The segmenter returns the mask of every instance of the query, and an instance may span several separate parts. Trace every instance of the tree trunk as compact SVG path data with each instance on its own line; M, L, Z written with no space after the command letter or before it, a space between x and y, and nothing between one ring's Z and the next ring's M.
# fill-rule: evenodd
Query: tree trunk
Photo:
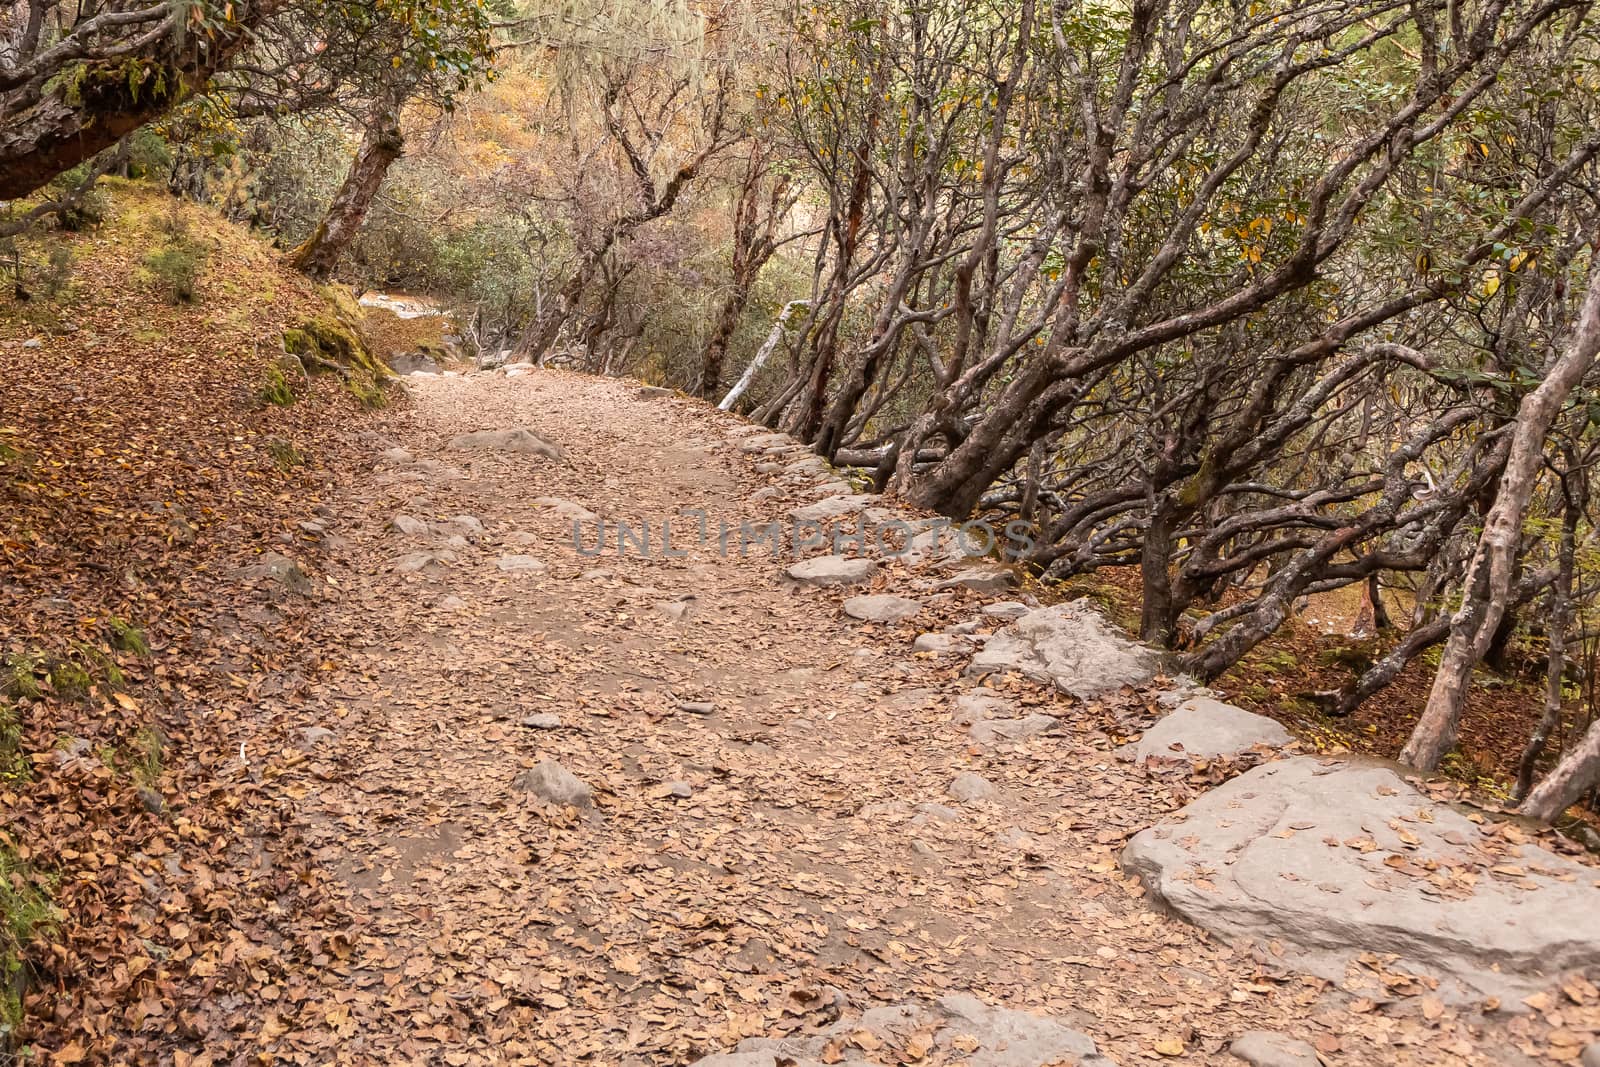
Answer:
M1591 367L1600 348L1600 270L1591 270L1588 289L1570 342L1540 383L1520 404L1507 466L1465 579L1463 604L1452 619L1451 631L1424 713L1398 758L1424 771L1434 771L1455 744L1460 718L1468 698L1472 672L1487 651L1502 619L1513 580L1522 524L1541 467L1545 439L1565 400Z
M1170 567L1172 551L1174 508L1166 494L1162 493L1152 506L1141 555L1142 600L1140 638L1145 641L1171 648L1175 625Z
M396 109L386 108L374 118L364 136L349 172L318 226L309 238L288 255L287 264L320 282L326 281L332 274L340 258L358 233L390 167L402 154L404 142Z
M748 289L742 289L736 281L723 303L711 336L702 354L701 363L692 391L696 395L710 400L719 389L726 355L731 338L748 298Z
M138 27L140 46L114 59L84 61L78 70L70 66L71 49L59 69L45 72L9 93L0 93L0 201L22 199L84 161L89 160L136 129L165 114L190 92L201 88L254 37L253 29L279 5L279 0L240 1L232 7L232 17L197 37L188 23L189 7L175 4L167 26Z
M1581 512L1574 499L1570 484L1570 469L1563 485L1566 506L1559 552L1559 573L1550 595L1548 629L1548 656L1544 713L1520 756L1513 800L1520 802L1527 797L1531 788L1537 764L1545 749L1549 738L1560 726L1563 701L1563 685L1566 663L1565 647L1566 631L1571 611L1571 593L1575 569L1576 531Z
M1519 809L1526 815L1549 822L1553 821L1591 789L1600 784L1600 720L1596 720L1575 747L1568 752L1558 765L1528 797Z

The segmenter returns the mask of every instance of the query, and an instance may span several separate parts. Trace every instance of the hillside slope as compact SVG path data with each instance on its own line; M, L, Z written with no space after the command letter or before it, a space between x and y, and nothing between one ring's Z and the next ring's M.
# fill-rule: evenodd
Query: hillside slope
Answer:
M182 1018L168 1013L179 981L227 984L227 969L245 960L194 967L239 942L235 924L295 890L285 862L295 846L275 839L276 813L249 800L248 763L227 736L226 692L253 692L266 670L292 666L303 653L301 609L279 586L303 580L279 558L311 559L327 534L312 519L370 409L388 402L382 365L372 361L350 328L360 313L352 300L282 269L271 246L203 209L137 183L110 182L99 196L100 224L25 242L18 290L0 295L0 859L0 1050L53 1053L52 1062L143 1062L142 1041L182 1030Z

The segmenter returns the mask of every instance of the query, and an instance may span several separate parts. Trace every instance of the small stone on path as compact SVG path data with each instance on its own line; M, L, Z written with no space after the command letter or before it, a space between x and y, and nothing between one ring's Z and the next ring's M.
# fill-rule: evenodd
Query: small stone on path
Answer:
M419 551L405 554L394 559L393 564L395 571L402 573L424 573L435 574L441 572L445 566L455 563L457 558L454 552L446 549L438 551Z
M1033 714L1021 719L984 719L972 723L969 733L974 741L981 744L993 744L999 741L1018 741L1044 733L1056 725L1057 720L1051 716L1040 714Z
M592 807L592 791L589 785L574 775L559 763L547 758L517 778L517 787L553 803L582 808Z
M427 536L430 532L430 527L428 523L416 517L404 514L397 514L391 521L394 529L405 536Z
M960 570L950 577L938 583L937 588L942 590L962 588L981 593L994 593L1003 591L1017 584L1016 575L1008 569L996 566L975 566Z
M919 601L895 595L879 594L853 597L844 601L843 608L846 615L862 621L881 624L889 624L905 620L919 614L923 606Z
M1000 790L991 782L975 772L963 772L955 777L948 790L948 794L954 799L964 804L997 799L1001 796Z
M1305 1042L1272 1031L1249 1031L1234 1039L1228 1048L1231 1055L1254 1067L1320 1067L1320 1061L1313 1046Z
M562 728L563 723L559 715L554 713L540 713L523 718L519 723L524 727L542 730L550 730Z
M565 452L557 445L524 428L513 428L501 430L485 430L459 435L449 441L450 448L461 450L477 450L500 451L518 454L536 455L555 460L565 460Z
M496 566L502 571L513 573L531 573L538 574L548 571L548 566L541 560L530 555L513 554L500 557L496 562Z
M959 634L933 633L922 633L913 641L913 651L934 653L943 655L963 654L971 650L972 644L966 636Z

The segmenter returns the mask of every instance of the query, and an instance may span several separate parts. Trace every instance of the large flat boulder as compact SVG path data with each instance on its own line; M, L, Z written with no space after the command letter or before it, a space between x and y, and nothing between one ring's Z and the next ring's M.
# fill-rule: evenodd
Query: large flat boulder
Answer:
M1134 757L1141 761L1151 757L1167 759L1200 758L1232 758L1259 748L1279 748L1291 742L1293 737L1276 721L1209 698L1193 698L1183 703L1144 734L1132 748Z
M1125 685L1141 685L1153 679L1160 667L1159 654L1127 638L1091 607L1087 598L1068 603L1034 609L992 637L968 666L969 675L1015 672L1084 700Z
M1437 978L1440 997L1457 1004L1496 996L1509 1008L1571 970L1600 964L1600 871L1547 851L1512 827L1478 825L1453 808L1429 800L1387 765L1299 757L1263 765L1204 795L1167 820L1135 836L1123 852L1124 868L1141 877L1151 894L1181 916L1234 943L1274 943L1289 966L1338 982L1352 958L1365 952L1400 957L1388 969Z
M1111 1061L1100 1055L1093 1040L1050 1017L986 1005L972 995L947 995L934 1004L906 1003L871 1008L858 1017L843 1017L821 1034L777 1039L746 1039L735 1051L698 1060L692 1067L812 1067L820 1063L877 1064L910 1062L959 1063L972 1067L1114 1067Z

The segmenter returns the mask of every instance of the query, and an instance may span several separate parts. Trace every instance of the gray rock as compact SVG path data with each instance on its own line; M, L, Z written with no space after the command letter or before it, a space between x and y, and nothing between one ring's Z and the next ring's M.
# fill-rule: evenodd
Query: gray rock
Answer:
M770 461L757 463L754 468L757 473L768 474L778 473L783 470L783 465L779 463Z
M565 452L559 446L524 428L513 428L501 430L484 430L456 436L450 440L449 447L459 450L473 450L498 451L529 455L535 455L554 460L565 460Z
M141 787L136 790L136 795L142 807L152 815L163 815L166 810L166 801L160 792L148 787Z
M312 726L301 729L302 747L310 749L332 742L337 738L334 732L326 728L318 726Z
M836 1062L851 1065L880 1063L851 1042L836 1042L837 1037L867 1030L885 1047L901 1047L911 1036L932 1034L929 1062L965 1064L969 1067L1114 1067L1109 1060L1099 1054L1093 1040L1050 1017L986 1005L973 996L958 994L942 997L936 1004L906 1003L874 1007L857 1016L843 1016L821 1034L773 1039L746 1039L734 1053L699 1060L692 1067L818 1067L829 1044L842 1045L843 1060L831 1057Z
M856 494L854 495L831 496L810 504L792 510L790 514L793 519L802 522L826 522L854 516L878 498L870 495Z
M25 349L38 349L42 348L43 344L41 340L36 338L31 338L23 342L22 347Z
M541 713L524 717L519 724L530 729L549 730L560 729L563 725L560 715L553 713Z
M1314 1048L1308 1043L1269 1031L1249 1031L1231 1041L1229 1051L1231 1055L1255 1067L1320 1067L1320 1062Z
M417 573L438 574L447 566L457 561L456 553L447 549L436 551L419 551L405 554L394 559L393 566L398 573Z
M1031 609L1025 604L1015 601L1002 601L984 605L981 610L982 614L1002 620L1011 621L1026 615Z
M598 522L599 516L581 505L557 497L541 496L531 500L534 505L552 511L559 517L578 523Z
M1035 681L1054 685L1057 689L1084 700L1125 685L1146 684L1159 670L1160 661L1157 653L1128 639L1102 618L1085 598L1074 602L1033 610L993 636L968 666L968 674L1016 671Z
M1260 766L1205 794L1175 815L1134 837L1123 852L1123 867L1142 878L1153 897L1183 917L1236 944L1272 942L1286 965L1340 982L1352 957L1363 952L1396 955L1394 969L1439 978L1439 996L1455 1004L1496 996L1509 1005L1554 982L1560 973L1600 965L1600 884L1596 872L1532 843L1516 844L1484 830L1451 807L1429 801L1389 766L1298 757Z
M986 687L979 687L956 698L955 704L956 708L955 721L962 725L969 725L987 719L1008 718L1013 710L1012 702L995 691Z
M843 608L846 615L862 621L884 624L894 623L916 616L922 609L922 604L916 600L888 594L855 596L844 601Z
M982 593L996 593L1001 592L1017 584L1017 577L1012 571L1004 567L979 565L962 569L950 577L938 583L937 588L942 590L947 589L963 588Z
M759 502L781 498L784 494L781 490L773 486L768 486L758 489L750 494L748 499L753 502Z
M435 530L446 533L454 533L470 537L481 536L485 531L482 521L475 516L468 514L460 514L434 526Z
M467 608L467 602L460 597L452 594L446 596L439 601L436 606L439 610L458 611L463 610Z
M512 573L524 573L541 574L548 571L548 566L541 560L530 555L516 554L500 556L495 565L502 571Z
M684 595L669 601L656 602L654 608L673 622L680 622L689 618L695 610L697 597L691 595Z
M955 822L960 820L960 813L956 810L945 805L932 802L926 802L917 804L915 809L923 818L943 822Z
M1292 736L1274 720L1208 698L1194 698L1185 702L1145 733L1133 749L1138 761L1153 757L1169 759L1235 757L1259 747L1278 748L1291 742Z
M821 587L846 586L859 584L868 580L877 572L878 566L873 560L848 557L841 555L828 555L805 560L790 566L786 572L790 578L805 584Z
M999 788L982 776L972 772L963 772L955 777L947 791L951 797L961 803L966 804L982 801L998 799L1001 795Z
M546 759L521 775L516 782L518 788L553 803L581 808L592 807L592 791L589 785L574 775L559 763L553 760Z
M400 375L439 374L443 368L426 352L418 351L388 356L387 362L391 370Z
M1020 719L987 719L974 722L969 731L973 740L981 744L992 744L1002 741L1017 741L1044 733L1056 725L1057 720L1051 716L1040 714L1032 714Z
M260 557L258 562L242 569L240 573L243 578L254 580L266 579L275 582L291 592L302 594L310 592L312 588L311 579L295 560L277 553L270 553Z
M646 385L641 387L638 391L638 397L642 399L652 399L670 397L674 395L673 390L666 388Z
M384 449L379 456L380 464L390 466L402 466L412 464L415 460L413 453L402 447L395 446Z
M962 634L931 633L920 634L913 642L913 652L929 652L943 655L950 654L964 654L970 651L972 647L970 640Z
M693 792L692 787L688 782L681 780L675 780L667 783L668 795L681 799L686 799L691 797Z
M679 702L678 708L688 713L703 716L708 716L715 713L716 709L715 704L708 702Z
M798 444L789 435L782 433L772 433L768 432L746 437L740 443L740 452L755 453L765 452L773 448L782 448Z

